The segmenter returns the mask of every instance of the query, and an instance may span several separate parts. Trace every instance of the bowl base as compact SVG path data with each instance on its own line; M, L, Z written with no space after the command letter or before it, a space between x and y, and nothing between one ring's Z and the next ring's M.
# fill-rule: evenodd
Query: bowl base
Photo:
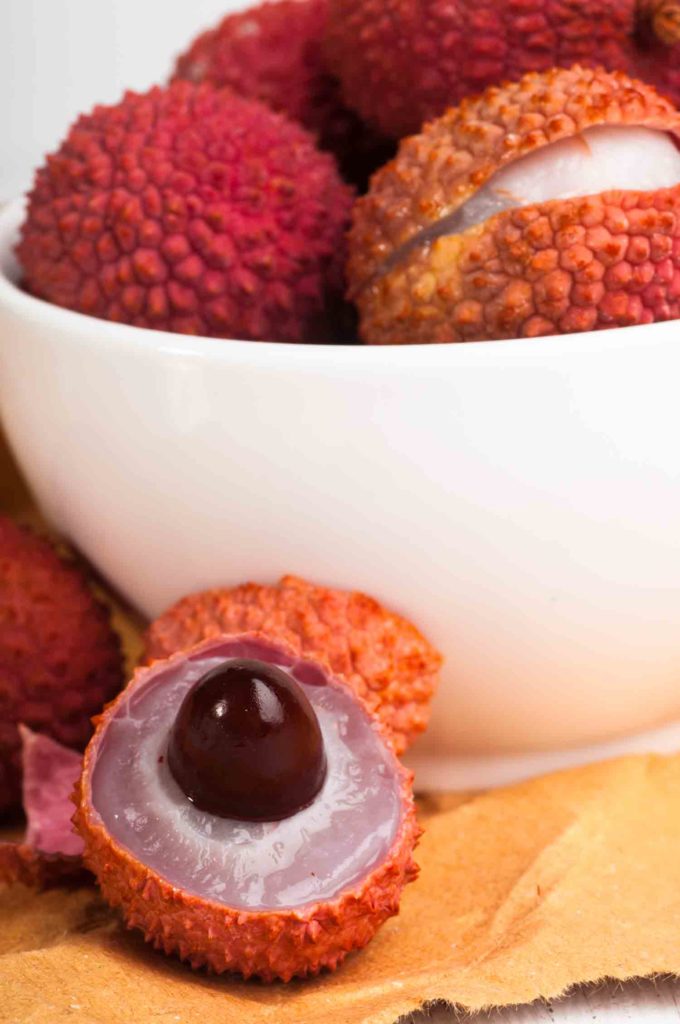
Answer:
M585 764L633 754L672 754L680 751L680 720L655 729L588 746L564 750L514 754L438 757L426 751L420 752L417 748L405 756L405 764L415 772L415 786L417 792L433 792L479 790L508 785L541 775Z

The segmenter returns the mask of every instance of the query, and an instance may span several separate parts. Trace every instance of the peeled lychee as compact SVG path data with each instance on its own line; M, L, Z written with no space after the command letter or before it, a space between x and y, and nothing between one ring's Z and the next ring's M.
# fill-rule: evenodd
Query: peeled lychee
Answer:
M342 82L344 100L366 120L389 137L399 138L417 131L427 119L438 116L449 107L489 87L534 71L544 72L553 67L569 67L574 64L625 72L655 85L674 102L680 104L680 0L473 0L330 0L326 50L327 60Z
M680 113L651 88L624 75L577 68L526 75L520 82L489 90L427 126L422 134L403 141L396 160L375 177L370 194L357 203L350 241L349 281L352 295L359 307L363 339L374 344L449 342L526 337L621 327L680 317Z
M62 144L37 173L17 251L24 273L24 285L36 296L85 314L139 326L187 334L275 341L325 341L333 331L326 317L341 292L344 239L353 193L342 182L332 157L318 152L308 132L264 106L224 90L178 82L166 88L154 88L145 94L127 93L119 103L80 117Z
M148 942L199 967L285 981L337 966L349 951L365 945L385 919L397 912L402 887L417 875L411 854L419 834L411 792L411 775L399 764L378 722L341 679L335 678L324 666L261 634L221 637L137 671L131 683L101 717L85 756L75 823L85 842L84 862L95 873L105 900L121 909L128 925L141 930ZM277 757L289 765L295 756L298 725L285 737L287 714L266 680L274 671L309 705L320 732L325 764L320 787L282 814L279 802L272 820L262 820L262 811L277 780ZM205 701L192 699L218 674L225 675L245 662L253 668L252 700L228 685ZM238 814L231 816L222 799L236 791ZM241 758L238 776L228 777L234 755ZM249 813L248 793L257 806Z
M92 733L91 718L120 689L123 679L120 643L111 627L108 609L94 597L82 569L61 559L49 543L6 518L0 516L0 814L21 803L21 748L18 727L20 722L70 747L82 749Z
M223 588L192 595L179 601L151 625L146 636L146 659L160 658L226 632L262 631L291 645L299 654L325 661L333 672L342 676L386 726L399 753L426 727L442 658L411 622L388 610L365 594L321 587L288 575L275 586L247 584L231 589Z
M217 26L202 33L177 61L173 78L208 83L218 87L228 87L242 95L258 100L298 121L316 136L321 147L334 153L347 179L362 185L370 173L387 160L391 147L370 130L343 104L337 80L328 73L322 51L322 45L328 10L328 0L275 0L227 16Z
M73 803L71 798L82 768L82 755L20 725L22 768L22 801L27 823L26 834L21 842L0 842L0 881L7 883L17 882L41 888L53 884L80 879L84 872L82 861L83 842L72 826Z

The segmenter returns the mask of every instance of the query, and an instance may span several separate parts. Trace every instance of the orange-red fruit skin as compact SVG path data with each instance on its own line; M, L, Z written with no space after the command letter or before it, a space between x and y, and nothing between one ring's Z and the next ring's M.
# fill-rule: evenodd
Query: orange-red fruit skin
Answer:
M0 842L0 883L8 885L20 884L30 888L41 890L68 885L84 884L91 880L91 875L84 867L80 857L44 853L25 843Z
M92 733L91 718L122 687L123 675L120 642L111 627L108 609L94 597L82 569L61 559L49 543L6 518L0 516L0 813L20 804L21 748L18 727L20 722L57 740L65 746L82 749Z
M508 210L462 233L445 236L388 262L414 235L460 208L499 168L539 148L597 125L637 125L680 135L680 114L651 88L624 75L577 68L527 75L519 82L488 90L481 97L465 102L402 143L397 159L376 175L370 193L356 204L350 239L349 281L351 293L359 307L363 340L373 344L452 342L537 336L633 325L680 317L680 186L651 192L608 192L601 195L546 202Z
M178 889L138 861L109 835L91 805L91 779L102 729L119 701L115 701L98 720L97 730L85 753L83 772L77 788L74 824L85 843L84 862L97 878L103 897L110 905L120 908L128 926L142 931L146 940L167 954L175 954L195 968L206 968L215 974L233 970L246 978L255 976L267 982L317 975L323 969L335 969L350 951L364 947L384 921L398 912L400 895L404 885L416 878L418 871L412 855L421 832L416 819L411 787L413 776L394 759L402 796L403 817L389 854L356 888L343 891L335 899L288 911L243 911L202 899ZM156 664L138 670L119 700L128 699L131 691L159 668ZM374 727L379 732L383 729L376 720ZM169 660L184 658L182 652Z
M344 239L353 193L341 180L332 156L320 153L307 131L258 103L225 91L178 81L167 88L155 87L145 94L127 93L117 105L99 107L78 119L56 151L37 172L17 250L26 288L40 298L82 313L127 324L185 334L277 341L323 341L331 331L326 314L341 292Z
M322 587L288 575L273 587L249 583L231 589L221 588L185 597L152 623L146 635L146 660L153 660L190 647L200 641L226 633L258 631L289 643L295 651L327 663L334 674L341 675L384 723L398 752L402 752L427 725L431 701L441 665L441 656L409 621L387 610L366 594Z
M534 72L576 64L622 71L654 84L675 103L680 104L680 44L664 41L654 32L651 8L660 4L656 0L449 0L330 0L330 17L326 47L329 64L342 80L344 98L362 117L391 137L399 138L419 130L427 119L438 116L448 107L491 86Z
M244 96L256 99L299 122L316 136L321 147L334 153L349 180L363 182L369 173L387 159L388 147L374 132L366 129L354 113L343 104L337 80L328 72L322 50L329 0L275 0L227 16L216 26L198 36L176 62L173 79L209 83L219 88L227 87Z

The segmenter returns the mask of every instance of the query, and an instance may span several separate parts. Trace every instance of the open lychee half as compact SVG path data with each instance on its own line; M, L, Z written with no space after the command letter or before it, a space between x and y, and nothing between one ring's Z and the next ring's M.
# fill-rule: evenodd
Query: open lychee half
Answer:
M680 113L651 88L624 75L577 68L530 75L465 102L425 128L422 134L404 141L395 160L375 176L370 194L357 203L352 231L349 276L352 296L359 306L363 339L374 344L445 342L530 337L647 323L680 317Z
M344 682L316 662L299 656L292 648L257 633L217 638L138 670L131 683L99 719L96 733L86 751L75 822L85 842L85 863L95 873L106 901L121 908L129 926L139 928L154 946L214 972L234 971L268 981L309 975L337 966L349 951L364 946L387 917L397 912L401 890L417 873L411 854L418 837L409 773L398 761L380 723Z

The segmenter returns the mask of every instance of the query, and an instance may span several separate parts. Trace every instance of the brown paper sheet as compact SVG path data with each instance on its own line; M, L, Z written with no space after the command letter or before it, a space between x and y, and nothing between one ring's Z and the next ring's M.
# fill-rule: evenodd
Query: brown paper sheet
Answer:
M422 799L421 810L426 832L419 848L421 878L406 891L400 916L388 922L367 949L350 957L337 973L309 982L270 986L199 974L151 949L102 904L94 888L36 893L21 887L0 890L0 1018L1 1024L131 1024L184 1024L203 1020L212 1024L306 1024L389 1024L427 1002L441 1000L470 1010L555 997L577 983L658 974L680 974L680 758L630 757L551 776L490 794ZM138 641L137 624L123 610L118 613L132 654ZM2 488L0 511L9 507Z

